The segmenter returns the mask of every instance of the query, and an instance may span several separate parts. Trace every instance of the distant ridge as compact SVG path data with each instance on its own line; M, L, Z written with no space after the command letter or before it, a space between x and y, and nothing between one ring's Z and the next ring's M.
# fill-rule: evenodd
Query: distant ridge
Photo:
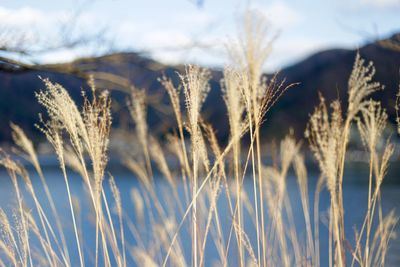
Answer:
M302 135L305 125L308 120L308 116L313 110L315 105L319 102L318 95L319 91L328 101L338 97L346 104L347 98L347 84L353 65L357 50L335 49L331 49L317 53L296 64L286 68L281 73L281 77L286 77L288 83L300 82L300 84L287 92L272 112L270 123L283 131L285 127L282 128L280 121L288 120L289 124ZM361 57L367 61L372 61L376 69L375 80L386 86L384 90L376 93L372 96L374 99L382 101L383 106L387 109L390 120L394 123L395 115L394 103L400 80L400 51L391 50L381 46L380 41L368 44L358 49ZM283 110L287 112L280 112Z
M72 66L84 73L95 71L107 72L123 76L130 79L135 86L148 89L151 93L163 92L157 79L164 74L171 77L177 82L176 72L184 70L182 66L167 66L136 53L118 53L99 57L79 59L67 64L43 65L41 70L33 70L25 69L14 62L0 59L0 142L10 142L9 122L12 121L20 125L35 138L41 138L33 125L37 122L38 113L43 111L35 99L34 93L44 86L37 76L46 77L53 81L61 83L79 103L81 87L85 87L85 82L76 75L61 72ZM347 81L350 74L357 50L331 49L319 52L293 65L283 69L278 76L286 79L287 84L298 83L300 84L288 90L268 115L265 128L271 137L287 133L290 127L294 129L297 136L302 137L308 117L318 102L318 92L320 92L329 100L339 97L344 102L347 98ZM394 102L399 83L400 53L382 46L376 41L360 48L359 52L366 61L373 61L377 70L375 79L385 85L385 91L374 94L375 99L381 100L387 111L391 120L394 121ZM229 127L219 86L222 71L216 70L212 72L211 91L205 103L204 111L206 119L214 125L218 132L218 136L222 139L228 137ZM114 115L114 125L126 125L129 120L126 110L126 94L119 91L112 91L112 95L117 99L113 109L118 116ZM149 124L158 130L167 128L174 122L173 118L166 120L165 115L161 115L157 107L149 107ZM160 103L167 104L167 99L165 95L161 97ZM58 71L53 70L56 65Z

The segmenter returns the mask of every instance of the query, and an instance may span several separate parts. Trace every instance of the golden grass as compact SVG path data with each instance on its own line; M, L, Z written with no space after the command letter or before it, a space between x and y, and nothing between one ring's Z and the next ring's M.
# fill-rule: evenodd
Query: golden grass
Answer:
M40 202L27 170L10 156L2 152L0 163L7 171L15 188L17 204L10 217L0 208L0 265L27 266L45 265L52 266L77 266L78 260L70 257L72 249L78 255L80 266L126 266L134 262L139 266L202 266L211 264L207 258L207 250L215 249L218 256L213 263L217 266L367 266L384 266L389 246L398 219L393 211L386 215L382 212L380 188L387 172L394 145L387 139L383 148L379 147L387 121L387 114L378 102L368 98L374 92L384 88L373 81L375 70L372 63L367 63L357 54L348 85L348 102L344 105L338 100L329 103L320 95L320 103L311 115L306 131L309 147L319 166L320 174L314 194L314 204L310 203L309 178L301 145L290 132L280 143L273 164L269 165L264 162L260 128L268 111L288 87L277 81L276 75L269 79L263 75L262 68L271 48L267 33L268 25L258 14L248 13L244 16L242 34L235 45L228 47L233 64L225 69L221 85L230 127L230 139L225 147L219 146L214 130L202 117L202 106L210 89L210 71L191 65L179 74L181 85L177 86L165 76L159 80L168 93L177 124L174 133L166 134L164 143L152 135L147 123L146 91L132 87L129 108L136 130L134 135L140 146L134 153L124 154L123 162L140 182L140 187L130 189L134 210L125 210L117 182L112 175L106 175L109 138L111 125L110 100L107 92L98 93L93 82L91 97L84 95L84 104L81 110L77 107L65 88L44 78L45 89L36 94L47 114L38 127L53 147L59 162L68 196L70 221L73 226L73 236L68 236L67 228L63 224L32 143L19 126L11 124L17 154L27 158L39 176L46 195L46 203ZM343 199L343 186L345 162L350 132L353 125L357 126L369 158L368 195L364 223L355 232L354 240L346 235ZM95 247L86 246L81 227L80 204L71 191L67 166L79 174L87 191L94 225ZM287 189L287 180L293 168L296 178L306 234L297 231L291 199ZM328 214L328 236L322 238L319 225L321 220L319 204L320 194L325 186L331 199ZM156 193L155 176L156 170L167 180L168 191L164 194ZM321 262L320 238L329 239L328 262ZM25 206L19 177L21 177L34 206L30 211ZM252 179L252 192L244 190L244 179ZM103 186L105 178L108 182L111 194L107 194ZM178 166L173 166L166 155L176 158ZM76 246L66 245L72 237ZM185 109L181 104L181 94L185 100ZM247 133L250 143L242 140ZM42 207L46 204L50 205L49 212ZM130 220L132 211L136 220ZM190 256L184 246L189 246Z

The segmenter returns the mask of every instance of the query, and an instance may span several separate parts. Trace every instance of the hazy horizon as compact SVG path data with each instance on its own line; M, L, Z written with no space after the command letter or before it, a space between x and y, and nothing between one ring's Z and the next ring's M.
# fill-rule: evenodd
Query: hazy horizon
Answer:
M400 10L400 0L318 1L306 1L298 2L290 0L262 1L250 1L234 0L231 5L227 1L202 1L201 5L188 0L134 2L122 0L74 1L42 1L34 3L30 1L15 1L5 0L0 5L0 21L4 28L8 28L17 33L22 30L25 36L38 50L46 45L60 43L60 26L64 34L74 36L97 35L101 40L100 44L89 44L73 49L56 49L50 52L35 54L28 59L43 63L66 62L77 58L123 51L143 52L158 61L169 64L196 63L209 66L220 67L227 63L224 46L235 34L239 13L247 6L265 15L270 20L271 26L270 37L278 36L274 44L272 53L264 68L269 71L278 69L294 63L316 52L331 48L346 48L353 49L379 38L384 38L400 31L396 16Z

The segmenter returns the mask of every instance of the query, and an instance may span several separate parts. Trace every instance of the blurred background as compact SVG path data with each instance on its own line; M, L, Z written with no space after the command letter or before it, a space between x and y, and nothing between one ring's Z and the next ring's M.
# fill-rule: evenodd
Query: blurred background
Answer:
M286 80L286 84L299 83L287 92L268 116L266 125L271 136L280 136L288 132L289 127L293 128L297 137L302 137L308 117L318 100L318 91L330 100L337 97L346 100L347 81L357 51L367 60L374 61L377 71L376 79L386 86L386 90L376 96L388 110L390 120L394 122L394 101L399 79L400 54L398 50L400 23L398 15L400 11L400 0L310 1L277 0L273 1L211 1L203 0L139 1L117 0L77 1L14 1L5 0L0 3L0 143L9 143L11 135L8 124L12 121L20 125L36 140L43 140L34 125L37 121L37 114L41 111L33 93L43 86L38 76L44 77L63 84L77 101L88 77L93 74L99 87L110 89L114 97L114 126L129 126L126 104L126 88L132 85L147 89L153 96L154 106L150 100L149 122L155 131L163 132L171 126L170 121L163 119L169 110L161 104L166 100L164 91L157 80L161 75L166 74L176 80L176 71L182 70L184 64L198 64L213 69L212 89L205 105L205 115L217 129L219 138L223 141L228 136L228 126L219 86L222 68L229 62L226 47L236 37L243 10L250 9L255 10L269 19L270 27L266 37L272 42L270 55L264 68L267 74L278 72L280 77Z
M286 80L286 84L299 83L288 91L267 118L271 137L288 133L288 127L294 128L297 137L302 137L308 117L318 100L318 91L330 100L337 97L346 100L347 81L357 51L367 60L373 60L377 69L376 79L386 86L386 90L376 96L387 108L391 121L394 122L394 101L399 80L400 54L396 46L400 39L399 0L305 1L278 0L272 1L211 1L203 0L139 1L117 0L77 1L6 1L0 3L0 143L8 143L10 139L9 121L19 124L36 140L41 140L34 126L40 109L33 94L43 86L38 76L44 77L63 84L78 102L81 89L89 75L94 75L99 86L112 90L114 97L114 126L127 126L126 87L131 85L148 90L154 97L155 107L150 100L149 123L161 133L170 127L170 121L158 118L167 114L169 109L161 105L165 99L165 93L156 79L165 73L176 80L176 71L182 70L183 64L198 64L213 69L212 89L205 106L205 116L212 114L211 123L217 125L218 135L222 141L228 136L228 126L219 86L222 68L229 62L225 47L236 38L243 10L248 9L255 10L266 17L271 25L267 35L272 44L271 53L264 68L267 74L278 72L280 77Z
M399 22L400 0L388 0L319 1L311 0L302 1L284 0L261 1L225 0L220 1L194 0L148 1L102 0L90 1L86 0L52 1L4 1L0 5L0 15L2 35L2 48L8 47L15 50L25 50L32 54L24 59L46 63L54 63L67 62L80 57L95 56L117 51L134 51L143 53L158 61L169 64L194 63L210 66L222 67L225 63L224 45L235 33L239 15L248 7L263 13L271 23L271 37L277 36L273 52L265 68L268 71L274 71L301 60L315 52L331 48L358 48L367 43L391 36L399 30Z

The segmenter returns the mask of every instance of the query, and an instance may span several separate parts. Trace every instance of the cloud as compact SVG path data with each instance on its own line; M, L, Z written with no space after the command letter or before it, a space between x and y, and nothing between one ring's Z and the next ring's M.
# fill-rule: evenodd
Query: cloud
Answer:
M133 49L141 51L146 51L156 59L168 63L196 62L204 64L222 65L226 60L223 48L217 45L226 42L224 37L233 33L234 27L229 23L227 18L228 14L216 13L204 10L182 10L174 10L171 15L159 17L110 17L109 21L97 13L83 12L79 21L80 32L90 33L100 25L108 22L114 42L115 49ZM40 40L48 41L56 39L60 36L57 28L70 14L65 10L58 10L49 12L39 9L27 6L15 9L8 9L0 6L0 25L11 26L31 31L31 35L41 36ZM327 47L326 43L320 40L307 39L300 36L288 38L280 36L275 44L270 58L266 66L269 71L290 63L305 56L318 49ZM288 0L274 0L265 4L258 3L251 6L265 15L271 22L273 27L291 32L297 32L299 26L304 24L305 20L304 14L293 6ZM87 49L76 51L64 50L42 55L40 59L45 62L68 61L89 51L92 55L94 50ZM378 0L378 2L391 2L400 0ZM373 1L371 0L357 0L361 1Z
M276 1L266 6L256 6L256 9L259 9L275 27L283 29L293 26L302 21L302 14L301 14L289 5L283 1Z
M41 61L51 64L52 63L59 63L68 62L77 57L80 55L79 51L69 50L65 49L63 50L57 51L44 54L43 55L39 57Z
M140 43L145 47L158 49L156 48L171 48L178 47L176 48L187 46L191 44L191 38L186 34L182 31L176 30L165 30L161 31L155 31L144 33L142 37Z
M3 25L24 26L29 25L27 24L42 22L45 20L46 16L39 10L32 8L28 7L24 7L19 9L14 10L5 8L4 7L0 7L0 21Z
M89 12L81 12L77 18L71 11L65 10L53 10L50 12L28 6L13 9L0 6L0 33L3 43L8 46L18 48L32 50L38 50L47 49L53 47L58 47L70 41L73 42L85 38L89 38L96 33L90 29L101 29L102 22ZM74 59L77 54L73 49L60 49L60 51L52 51L39 55L36 59L45 62L65 61ZM90 46L90 42L84 45Z
M400 7L400 0L361 0L361 4L365 4L371 6L381 8L399 7Z
M176 22L181 25L187 27L187 26L192 27L199 27L201 28L206 27L215 21L215 18L211 15L210 14L205 12L206 11L197 11L195 12L183 12L176 16Z
M205 58L198 51L203 49L197 46L207 46L211 43L215 42L216 37L215 31L217 27L212 27L217 20L215 16L203 10L193 10L187 12L183 10L177 12L171 16L168 16L168 20L161 18L158 20L135 21L134 19L126 19L116 24L113 31L118 42L118 46L123 49L130 48L146 51L156 59L166 63L179 63L193 61L197 62L197 58Z
M213 28L208 31L208 26L219 20L204 12L190 12L185 14L183 13L173 17L166 25L161 25L160 22L153 22L152 26L147 25L147 23L135 24L132 21L124 23L116 28L117 32L128 46L133 47L140 50L144 49L150 53L155 59L165 63L197 63L201 64L222 66L226 61L226 57L224 47L220 45L225 41L224 34L233 34L234 28L230 27L224 29L222 25L218 24L218 28ZM299 12L283 1L275 1L268 5L253 5L253 9L258 10L270 20L274 28L285 29L295 26L302 21L303 17ZM312 51L319 43L312 40L299 40L288 45L287 43L277 44L266 67L269 70L274 70L286 63L291 63L290 60L293 56L298 59Z
M46 11L28 6L26 6L14 9L7 8L0 6L0 21L2 25L12 26L19 27L26 27L28 28L33 26L43 28L53 27L57 26L61 23L70 21L71 19L75 19L84 26L91 24L90 26L98 26L99 20L92 14L88 12L80 12L79 14L66 10L56 10Z
M16 9L11 9L5 8L0 6L0 24L4 27L9 27L15 29L21 29L28 32L34 29L39 29L44 32L49 31L61 22L61 20L67 16L67 12L60 11L56 12L46 13L41 10L27 6Z

